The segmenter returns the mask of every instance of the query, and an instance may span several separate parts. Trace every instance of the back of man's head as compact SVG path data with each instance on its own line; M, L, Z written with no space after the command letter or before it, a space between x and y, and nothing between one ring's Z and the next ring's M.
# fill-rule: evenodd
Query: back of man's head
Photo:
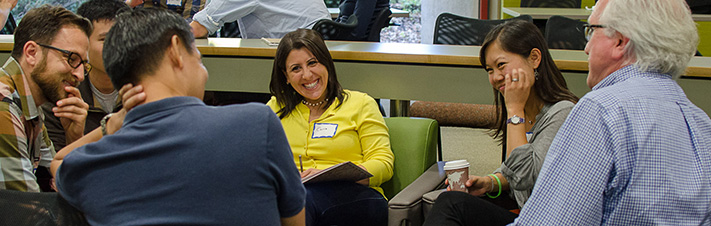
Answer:
M600 17L600 23L611 29L603 29L609 37L617 31L630 40L625 53L626 63L633 63L643 71L653 71L671 74L674 78L678 78L684 72L691 57L695 54L699 39L696 27L685 0L610 0Z
M116 19L116 23L110 30L104 43L103 58L106 71L117 90L127 83L135 84L145 75L154 73L158 69L167 49L171 44L171 37L177 36L190 54L194 50L191 46L194 42L194 37L187 22L179 15L167 10L153 7L154 8L143 8L120 14Z
M123 1L117 0L89 0L81 5L77 10L77 14L78 14L88 19L92 22L103 20L114 20L118 14L126 10L131 10Z
M89 37L92 31L92 26L90 21L60 6L43 5L43 6L30 10L25 14L15 30L14 39L14 45L11 54L13 58L21 59L24 46L28 41L34 41L43 44L51 44L58 31L66 26L75 26L81 30Z

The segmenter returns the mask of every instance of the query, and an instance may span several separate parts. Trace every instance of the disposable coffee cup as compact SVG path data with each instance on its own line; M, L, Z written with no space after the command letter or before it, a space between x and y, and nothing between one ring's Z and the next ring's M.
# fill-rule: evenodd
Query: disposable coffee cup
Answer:
M455 160L446 162L443 168L445 170L450 189L453 191L457 191L468 192L468 190L465 184L469 177L468 173L469 171L469 163L465 160Z

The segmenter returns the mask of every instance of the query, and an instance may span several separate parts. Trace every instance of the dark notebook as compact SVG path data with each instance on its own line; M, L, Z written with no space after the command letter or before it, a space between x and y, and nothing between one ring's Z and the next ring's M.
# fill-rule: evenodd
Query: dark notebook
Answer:
M357 181L374 176L365 170L349 161L332 166L317 173L308 177L302 178L302 183L313 183L331 181Z

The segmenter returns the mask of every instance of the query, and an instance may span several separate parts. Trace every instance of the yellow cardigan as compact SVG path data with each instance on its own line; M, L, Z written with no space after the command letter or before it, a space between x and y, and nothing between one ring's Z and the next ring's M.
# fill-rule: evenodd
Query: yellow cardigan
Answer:
M345 90L347 94L343 104L337 108L338 100L334 101L329 107L318 119L308 122L310 112L307 106L301 103L287 116L281 120L283 126L294 156L295 165L299 166L299 155L301 155L304 169L310 168L323 169L345 161L350 161L357 165L363 165L367 171L374 175L369 181L369 186L383 194L383 190L379 186L390 179L393 174L393 166L394 156L390 147L388 129L374 99L366 94L361 92ZM314 126L327 125L332 127L337 124L335 134L320 138L324 134L314 134ZM275 96L266 104L275 112L282 108L277 102Z

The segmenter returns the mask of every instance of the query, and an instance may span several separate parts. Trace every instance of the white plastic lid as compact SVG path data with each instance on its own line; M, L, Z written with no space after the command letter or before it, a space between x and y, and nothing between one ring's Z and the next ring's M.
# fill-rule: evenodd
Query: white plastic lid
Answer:
M442 168L445 170L451 170L458 169L466 167L469 167L469 164L467 160L452 160L454 161L450 161L446 162L444 167Z

